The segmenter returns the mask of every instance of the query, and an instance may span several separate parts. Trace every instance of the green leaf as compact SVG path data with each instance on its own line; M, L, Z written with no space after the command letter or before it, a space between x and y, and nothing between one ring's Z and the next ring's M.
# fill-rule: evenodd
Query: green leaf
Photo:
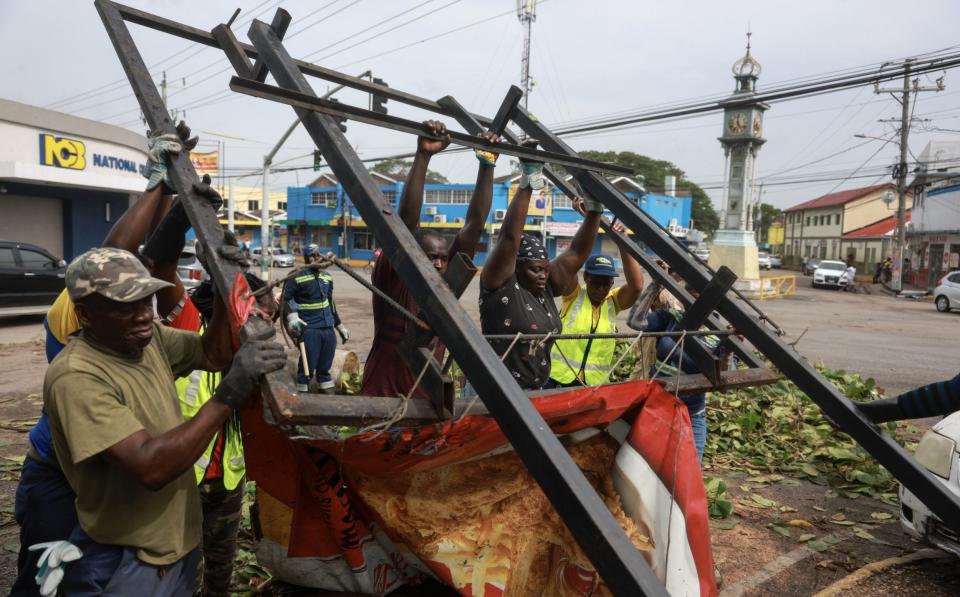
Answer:
M765 508L773 508L779 505L776 501L766 498L758 494L751 494L750 499L758 505Z
M780 535L788 538L792 538L791 532L789 528L780 525L774 524L768 524L767 527L776 533Z
M818 477L820 473L819 473L818 469L811 464L807 463L802 463L800 466L801 470L809 477Z
M713 528L721 530L731 530L739 524L739 521L735 520L725 520L723 521L713 521L711 525Z
M854 535L863 539L870 540L874 540L876 536L874 536L866 530L860 527L855 527L853 530Z
M822 552L828 549L830 545L822 541L810 541L806 543L807 547L808 547L818 552Z
M800 535L797 539L797 543L804 543L812 540L816 538L816 535L811 533L806 533Z
M893 518L892 514L885 512L872 512L870 517L876 520L889 520Z

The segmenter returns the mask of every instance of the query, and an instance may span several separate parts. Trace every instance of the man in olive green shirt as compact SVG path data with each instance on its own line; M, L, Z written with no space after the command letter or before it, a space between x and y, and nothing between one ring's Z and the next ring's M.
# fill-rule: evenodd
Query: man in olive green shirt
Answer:
M269 340L274 332L244 341L215 395L191 420L183 422L173 378L197 369L220 370L230 361L229 334L221 307L205 336L159 326L153 318L152 295L170 283L155 279L132 253L117 249L93 249L75 259L66 272L66 285L82 328L80 335L72 339L47 370L44 382L44 403L47 410L57 459L75 494L79 524L69 539L84 555L68 565L61 590L70 595L100 594L191 595L199 553L201 510L192 466L230 413L247 399L261 376L285 365L283 347Z

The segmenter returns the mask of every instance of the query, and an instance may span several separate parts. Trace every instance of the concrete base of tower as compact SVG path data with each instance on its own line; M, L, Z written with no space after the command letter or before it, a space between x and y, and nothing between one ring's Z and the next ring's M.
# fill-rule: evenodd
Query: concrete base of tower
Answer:
M742 230L718 230L715 234L714 240L711 246L709 264L711 268L717 269L721 266L725 266L732 270L739 278L738 285L751 281L760 280L759 272L758 249L755 242L753 232Z

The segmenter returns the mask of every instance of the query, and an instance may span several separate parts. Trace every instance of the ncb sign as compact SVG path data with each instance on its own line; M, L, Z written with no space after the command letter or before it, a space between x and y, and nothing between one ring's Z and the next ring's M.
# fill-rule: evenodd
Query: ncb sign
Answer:
M40 163L44 165L79 170L83 170L86 165L85 153L86 149L85 145L82 141L46 134L39 134Z

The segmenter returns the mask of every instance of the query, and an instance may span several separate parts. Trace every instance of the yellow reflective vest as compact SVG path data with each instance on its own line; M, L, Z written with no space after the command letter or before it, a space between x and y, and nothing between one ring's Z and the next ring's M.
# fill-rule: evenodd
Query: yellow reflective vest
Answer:
M185 420L191 419L212 396L221 379L221 373L196 370L187 376L179 378L175 382L180 400L182 414ZM237 414L233 412L224 426L225 438L222 455L223 486L229 490L235 489L245 474L244 453ZM214 435L204 452L194 464L197 483L201 483L210 464L216 442L221 431Z
M595 385L603 382L612 364L616 343L615 339L595 339L569 339L556 341L551 354L551 379L561 384L569 384L579 377L587 385ZM586 287L581 284L576 298L566 313L562 315L562 333L566 334L613 333L617 331L616 322L617 308L614 295L608 296L602 303L596 329L593 329L593 306L587 294ZM580 374L582 364L582 377Z

